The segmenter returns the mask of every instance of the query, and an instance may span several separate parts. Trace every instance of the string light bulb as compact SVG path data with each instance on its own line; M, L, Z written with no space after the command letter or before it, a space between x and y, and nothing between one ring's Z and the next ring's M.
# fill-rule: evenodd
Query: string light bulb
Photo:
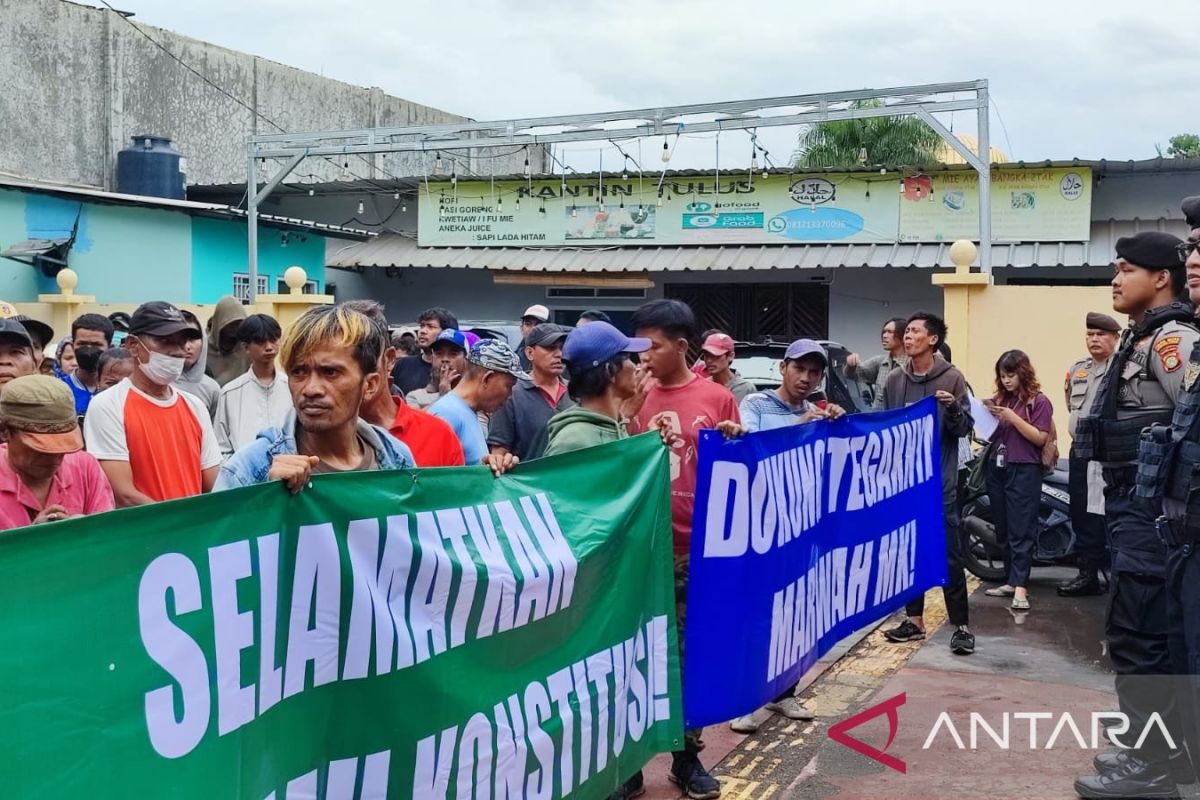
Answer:
M309 195L311 197L315 195L315 192L311 187L308 191L308 197Z
M570 215L573 218L577 218L577 208L575 204L572 204Z
M750 170L753 172L757 172L759 168L759 163L757 157L757 150L752 150L752 157L750 161Z
M452 187L456 186L457 182L457 178L456 171L452 171L450 182Z
M656 206L660 208L663 207L664 201L662 192L660 192L657 197Z
M764 167L761 176L763 179L767 179L769 176L769 169L768 169Z
M518 213L520 210L520 197L518 196L515 200L515 209Z
M440 155L440 151L435 151L435 155L434 172L439 173L443 170L443 163Z
M394 200L398 200L400 199L400 195L398 192L394 194Z
M357 206L357 214L361 215L365 212L365 207L364 202L360 200Z
M497 201L497 209L498 213L503 213L503 199L501 195Z
M407 210L407 203L408 202L404 201L401 206L401 212L406 214Z
M666 163L670 161L671 156L669 146L666 138L664 138L663 147L661 157L662 162Z
M343 162L342 167L340 174L340 180L345 181L349 179L348 160Z
M529 177L531 173L530 163L528 157L527 155L524 160L524 176Z

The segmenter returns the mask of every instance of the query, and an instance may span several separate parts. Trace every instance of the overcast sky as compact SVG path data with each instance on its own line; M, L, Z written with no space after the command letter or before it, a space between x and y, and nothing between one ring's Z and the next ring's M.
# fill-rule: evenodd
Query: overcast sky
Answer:
M363 86L378 86L391 94L478 119L552 115L982 78L990 79L992 143L1014 159L1148 158L1175 133L1200 130L1200 91L1194 89L1200 49L1192 24L1194 3L1166 0L1145 7L1131 2L1059 0L953 4L931 0L845 0L827 3L786 0L734 3L727 0L567 2L524 0L407 0L340 2L321 0L208 0L122 0L114 6L135 12L137 20ZM712 140L691 142L672 166L712 166L715 154ZM749 159L749 146L725 133L720 164ZM765 138L774 156L786 160L796 132L776 131ZM595 145L580 145L572 160L578 167L594 167ZM973 113L958 113L954 130L974 132Z

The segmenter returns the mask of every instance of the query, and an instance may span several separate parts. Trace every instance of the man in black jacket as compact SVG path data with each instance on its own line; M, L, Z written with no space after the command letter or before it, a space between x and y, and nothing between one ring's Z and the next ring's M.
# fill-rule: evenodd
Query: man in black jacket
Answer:
M931 396L936 397L940 408L940 452L948 575L943 590L949 621L955 628L950 644L953 654L968 655L975 651L975 636L968 631L968 600L957 505L958 441L972 431L973 423L968 404L966 382L962 374L936 351L946 337L947 329L943 319L931 313L919 312L908 320L904 335L905 352L909 359L908 363L891 373L884 390L884 407L888 409L902 408ZM923 618L924 595L909 602L905 609L907 618L899 625L883 633L891 642L905 642L923 639L926 635Z

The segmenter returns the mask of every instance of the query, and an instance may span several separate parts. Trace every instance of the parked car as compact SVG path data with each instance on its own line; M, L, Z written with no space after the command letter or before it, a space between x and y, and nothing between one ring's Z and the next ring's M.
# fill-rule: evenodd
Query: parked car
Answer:
M839 343L827 340L817 340L828 353L830 361L825 380L813 399L827 399L851 412L870 411L870 389L863 382L847 379L845 375L845 361L851 351ZM788 344L771 342L759 343L737 342L733 367L741 376L752 383L760 390L777 389L781 381L780 365L786 352Z

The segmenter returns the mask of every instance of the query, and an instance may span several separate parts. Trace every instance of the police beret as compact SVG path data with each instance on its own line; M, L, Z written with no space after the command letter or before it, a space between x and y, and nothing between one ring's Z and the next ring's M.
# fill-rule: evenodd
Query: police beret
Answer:
M1120 333L1120 327L1116 320L1110 316L1099 312L1089 312L1086 317L1086 328L1090 330L1092 329L1101 330L1113 333Z
M1164 232L1152 231L1143 231L1132 236L1122 237L1117 240L1115 248L1117 256L1136 266L1153 270L1183 268L1183 263L1177 248L1183 241L1177 237Z
M1184 199L1181 204L1181 209L1187 224L1189 228L1193 228L1200 227L1200 196L1191 196Z

